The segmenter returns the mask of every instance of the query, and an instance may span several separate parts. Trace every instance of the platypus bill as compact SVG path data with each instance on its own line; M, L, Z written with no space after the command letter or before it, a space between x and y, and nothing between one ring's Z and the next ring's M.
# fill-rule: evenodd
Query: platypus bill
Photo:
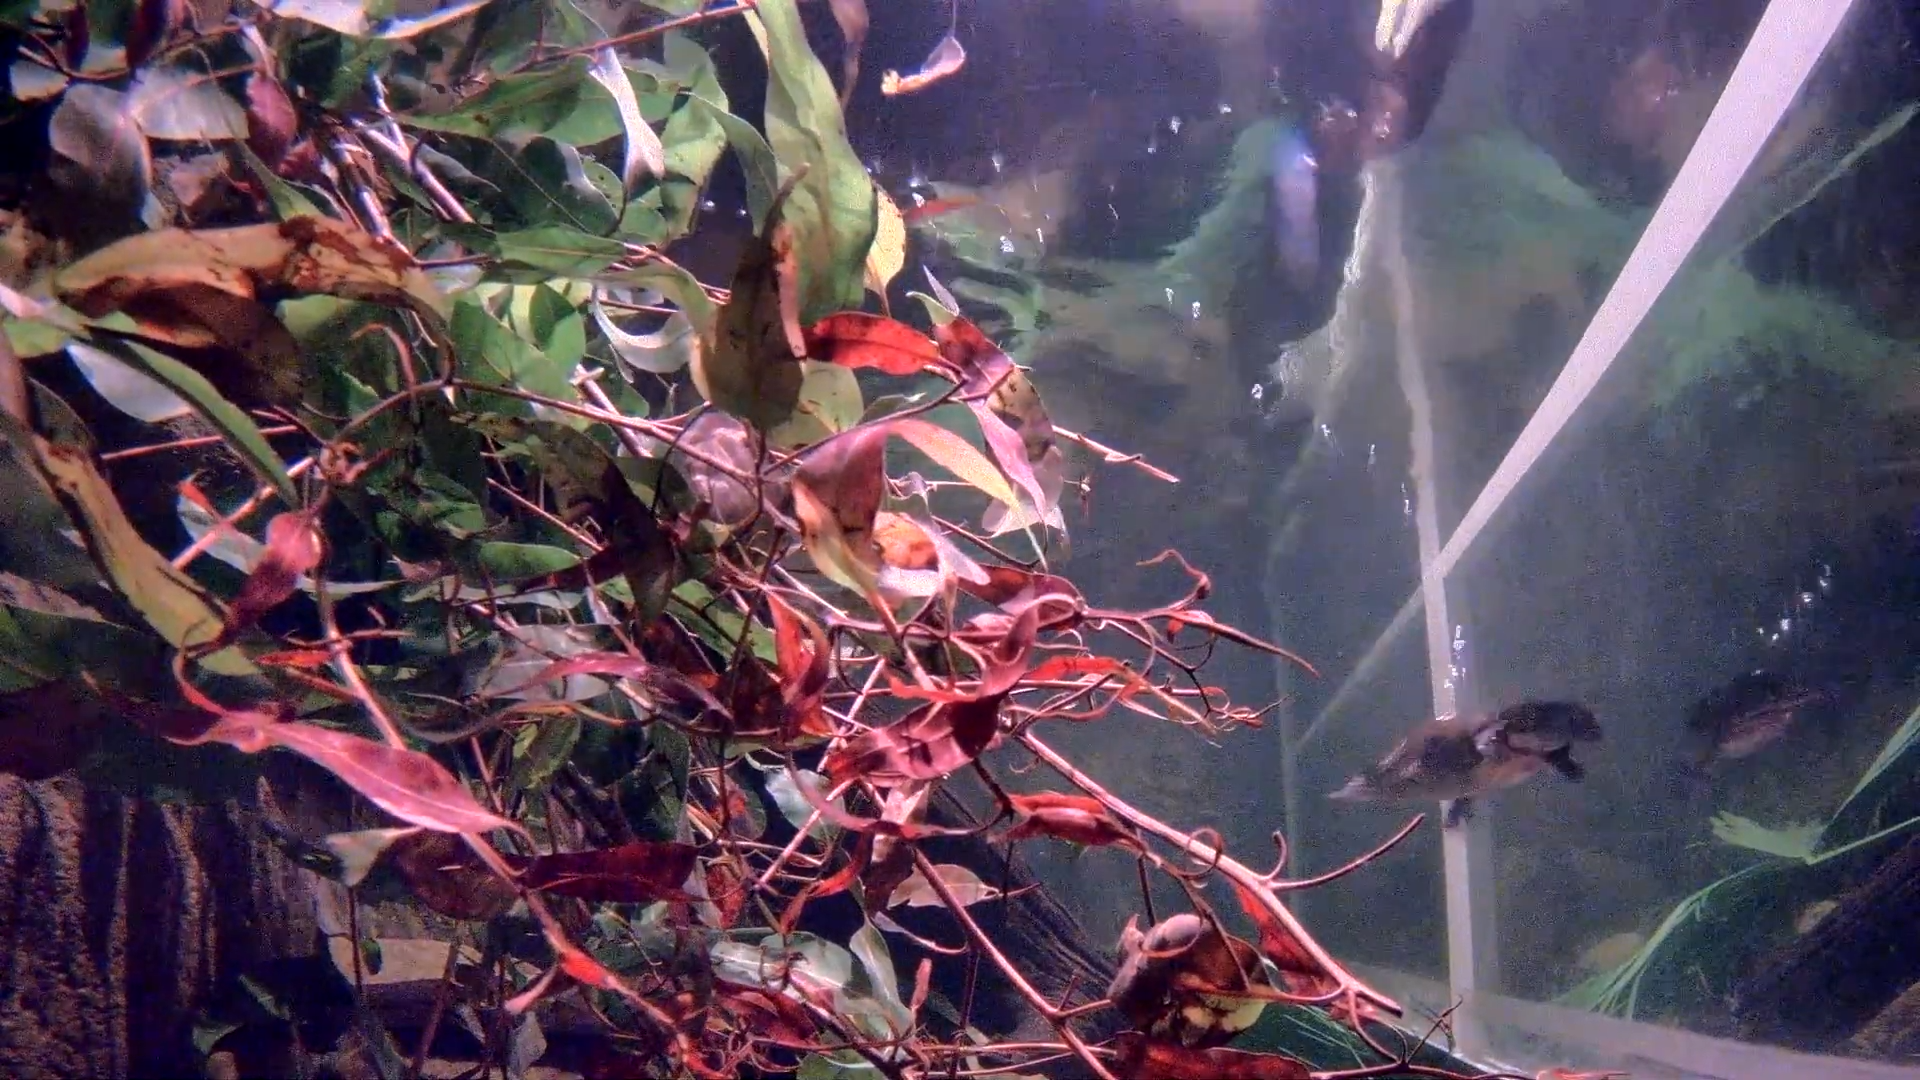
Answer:
M1581 781L1586 771L1570 754L1574 744L1601 741L1601 728L1592 711L1577 703L1558 701L1526 701L1492 712L1441 716L1414 729L1380 761L1328 796L1339 801L1392 803L1452 801L1444 825L1455 828L1471 815L1474 799L1520 783L1549 767L1570 781Z

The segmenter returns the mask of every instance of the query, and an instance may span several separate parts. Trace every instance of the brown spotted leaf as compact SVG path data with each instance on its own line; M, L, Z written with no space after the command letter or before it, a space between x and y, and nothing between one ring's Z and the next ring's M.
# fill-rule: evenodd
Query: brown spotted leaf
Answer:
M862 777L882 786L893 786L907 781L939 779L969 764L988 748L998 732L998 715L1004 692L979 699L955 702L937 702L920 708L894 724L863 733L827 755L822 767L834 784Z
M748 244L732 279L729 301L718 316L716 348L695 353L690 370L696 388L707 401L763 432L771 432L795 416L806 374L798 361L806 356L806 343L799 322L798 275L791 227L780 218L785 192L770 209L763 235Z
M428 908L450 918L484 921L509 912L519 898L519 889L480 863L466 842L453 833L422 830L394 839L382 855L382 861L404 881L417 898Z
M884 450L889 431L885 423L862 426L838 436L809 453L793 477L794 512L801 525L803 541L817 568L838 584L866 595L873 590L879 563L873 535L874 523L885 493Z

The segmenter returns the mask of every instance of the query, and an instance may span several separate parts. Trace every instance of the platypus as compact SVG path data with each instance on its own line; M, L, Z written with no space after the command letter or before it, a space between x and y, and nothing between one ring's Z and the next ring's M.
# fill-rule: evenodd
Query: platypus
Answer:
M1580 704L1561 701L1526 701L1494 711L1460 715L1449 713L1415 728L1379 762L1328 796L1336 800L1359 802L1422 802L1452 800L1444 825L1456 827L1471 814L1473 799L1523 782L1541 770L1551 768L1573 782L1582 779L1586 770L1570 755L1574 744L1601 741L1601 729L1593 712Z

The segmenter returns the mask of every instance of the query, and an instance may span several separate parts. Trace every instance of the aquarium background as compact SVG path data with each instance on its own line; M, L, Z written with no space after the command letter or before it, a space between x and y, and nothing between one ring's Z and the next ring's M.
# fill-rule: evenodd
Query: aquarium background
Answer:
M1218 829L1246 862L1270 861L1276 828L1291 839L1293 874L1323 873L1368 850L1421 808L1429 820L1394 853L1305 900L1306 915L1334 951L1371 967L1446 982L1450 923L1437 808L1354 807L1324 799L1451 695L1464 710L1541 696L1586 702L1606 728L1578 785L1547 774L1483 803L1463 838L1482 983L1508 997L1680 1027L1698 1034L1895 1064L1920 1064L1920 922L1903 867L1920 860L1920 750L1913 749L1920 566L1916 275L1914 14L1892 0L1860 0L1759 160L1609 371L1443 577L1444 620L1423 604L1421 522L1444 544L1534 417L1707 119L1765 4L1480 0L1429 130L1358 170L1321 169L1321 273L1297 285L1276 264L1269 142L1331 100L1364 97L1377 6L1311 1L1114 0L1066 5L963 0L957 20L969 65L925 94L884 100L863 84L848 113L854 143L904 207L951 205L913 221L914 252L1036 376L1056 419L1178 475L1173 486L1126 467L1089 469L1089 492L1067 500L1073 571L1097 604L1146 605L1180 594L1187 583L1171 564L1138 565L1170 546L1212 575L1216 612L1304 654L1320 674L1222 652L1208 674L1239 701L1282 701L1261 727L1203 737L1140 718L1054 735L1095 777L1153 814ZM1821 694L1778 740L1687 785L1687 716L1697 699L1761 667ZM1078 858L1029 844L1025 853L1100 942L1139 907L1133 863L1109 850ZM918 2L875 5L865 64L910 70L947 28L948 7Z

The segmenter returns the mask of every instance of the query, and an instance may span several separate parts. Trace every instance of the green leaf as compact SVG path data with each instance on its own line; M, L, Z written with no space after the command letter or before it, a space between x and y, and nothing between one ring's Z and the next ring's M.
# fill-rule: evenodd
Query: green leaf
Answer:
M549 718L536 723L522 726L515 736L511 783L516 790L533 791L544 787L569 760L581 736L583 724L579 717L570 715Z
M282 221L301 216L324 216L311 200L296 186L281 178L270 168L247 146L240 144L238 148L255 180L265 188L276 217Z
M597 327L622 365L645 372L664 375L679 371L690 363L699 345L699 337L684 312L676 312L654 331L642 334L630 334L614 323L606 311L597 290L589 305Z
M478 253L494 256L500 263L488 276L530 282L555 276L579 279L593 278L628 255L627 246L619 240L588 233L569 226L554 225L497 233L478 227L449 228L447 233Z
M596 162L585 159L574 146L549 138L534 138L510 156L518 172L520 182L508 189L522 218L531 224L560 223L595 236L611 234L620 217L602 184L617 187L617 178Z
M477 552L477 566L485 580L498 584L509 584L558 572L580 564L579 553L555 546L495 541L480 543Z
M411 127L487 139L540 135L572 146L590 146L621 135L621 120L611 95L591 77L589 60L573 56L552 69L497 78L483 91L449 111L430 115L415 114L399 116L401 122Z
M781 447L790 448L810 445L859 424L864 407L858 380L852 370L835 364L804 360L798 362L802 375L799 390L789 418L768 432L769 441Z
M1773 856L1806 862L1812 859L1823 828L1820 823L1807 823L1780 829L1770 829L1744 817L1721 811L1711 819L1712 831L1717 838L1726 843Z
M783 217L794 227L799 269L801 321L806 325L844 309L860 307L864 299L865 259L877 231L877 201L873 181L848 142L842 111L830 78L808 44L795 0L764 0L744 16L767 56L769 72L765 111L766 139L787 175L805 166L806 171L790 198Z
M527 326L537 346L557 365L568 371L573 370L584 357L586 345L586 321L579 309L550 285L542 284L535 287Z
M141 374L168 388L189 404L214 428L265 483L274 488L289 506L301 506L303 502L281 459L247 413L227 400L198 371L138 342L104 343L106 350Z
M507 385L557 399L571 399L570 371L512 331L491 314L478 300L468 296L456 298L449 332L453 347L463 372L482 382Z

